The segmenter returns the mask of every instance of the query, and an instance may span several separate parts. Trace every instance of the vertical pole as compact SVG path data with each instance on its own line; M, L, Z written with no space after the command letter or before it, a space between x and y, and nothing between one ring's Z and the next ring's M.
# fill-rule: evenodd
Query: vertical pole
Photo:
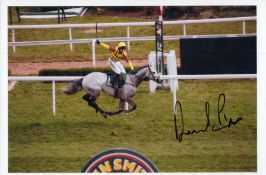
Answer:
M56 116L56 93L55 95L56 92L55 81L52 81L52 104L53 112L53 116Z
M95 57L96 57L95 54L96 56L95 51L95 41L97 40L93 39L92 42L92 59L93 67L97 66L96 65L96 62Z
M20 14L19 7L16 7L17 16L19 24L21 21Z
M8 7L9 17L9 24L12 25L13 24L12 19L12 8L10 7Z
M170 52L172 61L172 67L171 65L172 69L172 73L173 75L177 75L178 74L176 62L176 57L175 50L171 50ZM176 79L172 81L175 82L175 86L174 89L175 91L179 90L179 82L178 81L180 80Z
M183 35L186 36L187 35L186 28L186 24L183 24Z
M15 42L15 29L12 29L12 41L14 45ZM17 46L13 45L13 53L16 53L16 47Z
M69 28L69 40L73 41L72 40L72 28ZM70 49L72 53L73 51L73 45L71 41L70 45Z
M246 34L246 25L244 20L242 23L242 33L245 34Z
M161 72L163 76L164 73L164 54L163 56L164 52L164 48L163 35L163 6L160 6L159 12L160 16L159 14L159 20L161 23ZM164 83L161 84L164 86Z
M61 11L62 9L62 20L63 18L65 22L67 19L65 14L64 7L62 7Z
M164 64L163 49L164 51L163 44L163 16L162 18L163 12L163 8L164 7L160 6L159 11L159 18L155 23L155 39L156 57L156 68L157 72L163 75L164 73Z
M58 16L58 24L60 24L60 10L58 6L57 10Z
M173 90L174 88L173 95L173 111L175 115L176 113L175 107L176 99L176 81L173 81L173 88L174 86Z
M127 38L131 37L130 36L130 29L128 25L127 27ZM130 50L130 41L128 39L127 43L128 47L127 45L129 52Z
M125 107L127 111L128 109L128 102L125 102ZM126 113L127 115L129 114L127 113Z
M150 65L152 66L150 67L156 68L156 53L152 51L151 51L148 56L148 60ZM155 92L157 87L157 83L155 81L149 80L149 85L150 93L154 93Z
M98 40L98 23L96 21L96 37Z

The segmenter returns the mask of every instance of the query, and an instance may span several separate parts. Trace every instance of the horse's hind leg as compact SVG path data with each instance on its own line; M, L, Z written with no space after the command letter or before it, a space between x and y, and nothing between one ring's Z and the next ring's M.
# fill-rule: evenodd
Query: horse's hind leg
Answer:
M92 94L87 94L83 96L83 99L87 101L89 106L93 107L95 109L96 113L100 112L106 119L108 114L96 104L96 101L98 96L95 96L97 97L90 95Z
M90 95L91 94L87 94L82 97L85 101L89 102L92 101L96 101L96 98Z
M96 112L101 111L101 110L95 102L97 98L98 97L93 96L89 94L87 94L82 97L82 98L89 103L88 104L88 105L94 108L95 108Z

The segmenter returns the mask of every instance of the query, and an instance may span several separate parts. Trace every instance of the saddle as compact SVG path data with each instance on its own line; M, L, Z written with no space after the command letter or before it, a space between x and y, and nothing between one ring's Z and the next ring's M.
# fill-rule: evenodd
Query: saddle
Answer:
M108 74L107 75L107 79L106 83L107 85L116 89L117 87L116 88L116 83L115 78L116 74L112 73ZM125 73L121 73L118 79L118 88L121 88L125 83L127 78L127 74Z

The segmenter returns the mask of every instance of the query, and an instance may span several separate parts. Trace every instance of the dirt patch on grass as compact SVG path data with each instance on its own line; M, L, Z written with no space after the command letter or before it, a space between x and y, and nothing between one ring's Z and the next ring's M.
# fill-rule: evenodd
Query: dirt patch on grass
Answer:
M80 68L93 67L93 63L90 61L86 61L88 62L63 62L43 63L9 63L9 70L11 71L11 75L38 75L39 71L43 69L55 69L74 68ZM133 65L136 66L144 66L148 64L148 60L146 59L144 60L131 60ZM96 61L96 67L109 67L107 60L103 60L105 61ZM178 58L177 59L176 63L178 68L179 66L180 68L180 62ZM124 61L119 61L125 66L123 67L127 67L127 63Z
M12 75L38 75L39 71L43 69L54 69L73 68L80 68L93 67L93 66L92 62L88 61L89 62L64 62L44 63L9 63L9 70L10 70ZM148 64L148 60L131 60L134 66L143 66ZM97 61L96 63L96 67L108 67L108 65L107 61ZM123 61L120 62L126 67L128 65Z

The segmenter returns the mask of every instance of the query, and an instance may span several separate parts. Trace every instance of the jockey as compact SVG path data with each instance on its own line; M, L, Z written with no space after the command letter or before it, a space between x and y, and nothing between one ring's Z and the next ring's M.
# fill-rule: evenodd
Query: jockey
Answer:
M101 42L98 40L96 40L96 44L98 44L105 48L109 51L111 52L111 56L109 57L108 62L111 68L116 74L114 78L116 91L116 96L117 94L119 89L118 85L120 78L121 73L126 73L125 69L124 68L120 62L118 62L122 59L125 60L128 64L129 68L132 70L134 70L134 68L130 60L129 59L127 54L125 50L126 48L126 44L123 42L119 42L117 46L110 46L106 44Z

